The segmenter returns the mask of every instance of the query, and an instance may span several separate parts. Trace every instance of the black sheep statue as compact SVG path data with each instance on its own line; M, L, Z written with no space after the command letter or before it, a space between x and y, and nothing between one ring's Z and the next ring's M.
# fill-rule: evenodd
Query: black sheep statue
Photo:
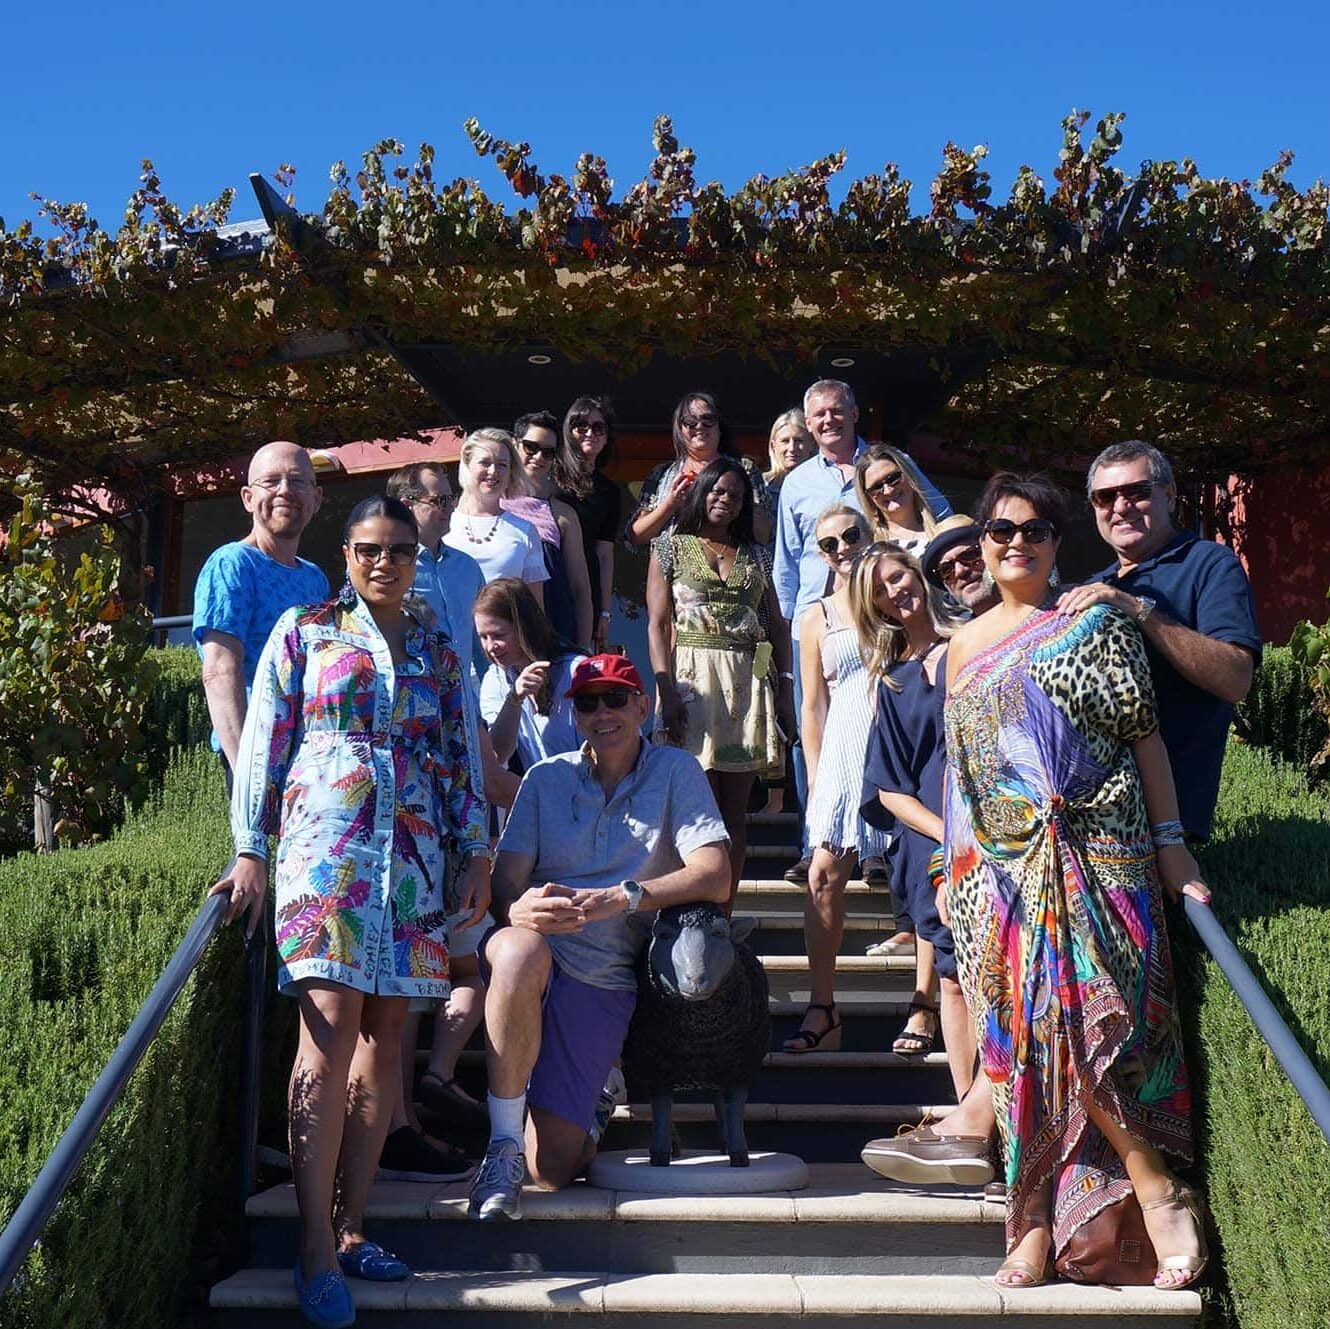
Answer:
M749 1166L743 1117L749 1088L771 1043L768 986L764 969L745 939L752 930L752 920L731 920L713 903L695 903L662 909L654 920L650 941L638 961L638 1001L623 1050L623 1069L631 1097L650 1100L652 1111L650 1165L667 1166L671 1159L671 1119L675 1091L712 1092L731 1167Z

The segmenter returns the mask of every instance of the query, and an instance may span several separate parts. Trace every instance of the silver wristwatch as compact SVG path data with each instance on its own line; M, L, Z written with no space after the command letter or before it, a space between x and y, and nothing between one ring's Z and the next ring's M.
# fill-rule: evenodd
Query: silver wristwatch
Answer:
M1153 598L1146 596L1136 596L1138 607L1134 617L1138 625L1143 625L1156 608L1156 602Z
M644 888L638 881L630 879L621 881L620 886L626 898L628 907L627 912L634 913L638 911L644 895Z

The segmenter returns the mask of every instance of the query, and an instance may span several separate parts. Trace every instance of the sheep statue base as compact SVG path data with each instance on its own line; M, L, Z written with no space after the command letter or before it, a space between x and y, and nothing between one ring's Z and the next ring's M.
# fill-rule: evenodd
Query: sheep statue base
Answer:
M624 1046L623 1069L631 1101L650 1101L652 1113L650 1150L598 1154L588 1174L592 1184L608 1188L682 1194L732 1194L803 1189L809 1180L805 1163L791 1154L748 1152L743 1118L750 1084L759 1072L771 1041L767 980L759 960L746 942L752 920L730 920L715 904L697 903L661 910L654 921L650 941L639 961L637 1004ZM674 1156L671 1130L674 1094L678 1092L705 1092L713 1097L724 1153L715 1154L693 1151Z

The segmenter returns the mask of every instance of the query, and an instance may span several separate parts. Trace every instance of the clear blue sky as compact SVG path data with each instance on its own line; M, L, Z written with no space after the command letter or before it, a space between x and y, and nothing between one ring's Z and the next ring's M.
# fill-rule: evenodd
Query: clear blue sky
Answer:
M1173 0L1080 6L1010 3L706 3L471 3L459 0L284 5L68 1L7 7L5 77L0 82L0 214L10 226L35 213L28 191L86 203L114 228L144 156L154 158L169 196L183 203L205 200L229 184L240 190L232 219L258 215L245 178L289 160L297 166L296 203L311 211L326 197L328 164L340 157L351 163L380 136L435 144L439 177L477 176L494 197L513 198L492 163L477 160L459 126L469 114L498 136L530 140L541 169L567 173L582 149L605 156L620 193L639 178L651 156L650 127L656 113L672 113L680 140L697 149L699 177L736 185L755 172L774 174L842 146L850 152L846 176L871 172L893 159L915 183L914 207L922 209L945 142L988 143L996 195L1003 197L1019 163L1029 162L1050 182L1062 116L1073 106L1127 112L1122 164L1190 154L1207 174L1254 178L1285 145L1296 151L1295 182L1330 177L1330 6L1322 0L1244 5Z

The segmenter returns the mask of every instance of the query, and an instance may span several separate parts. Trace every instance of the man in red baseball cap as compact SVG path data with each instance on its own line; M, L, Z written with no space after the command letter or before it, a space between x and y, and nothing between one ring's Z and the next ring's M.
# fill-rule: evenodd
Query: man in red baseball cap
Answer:
M494 913L506 924L490 934L480 949L487 974L486 1012L491 1140L471 1190L469 1213L482 1221L519 1217L521 1185L527 1172L544 1188L562 1187L593 1159L604 1119L596 1117L602 1089L621 1052L636 999L635 960L649 934L650 913L663 907L702 900L727 901L730 881L727 834L707 778L696 758L682 749L651 744L640 736L649 703L639 671L623 656L602 653L578 664L567 689L583 747L538 761L523 778L499 844L492 881Z

